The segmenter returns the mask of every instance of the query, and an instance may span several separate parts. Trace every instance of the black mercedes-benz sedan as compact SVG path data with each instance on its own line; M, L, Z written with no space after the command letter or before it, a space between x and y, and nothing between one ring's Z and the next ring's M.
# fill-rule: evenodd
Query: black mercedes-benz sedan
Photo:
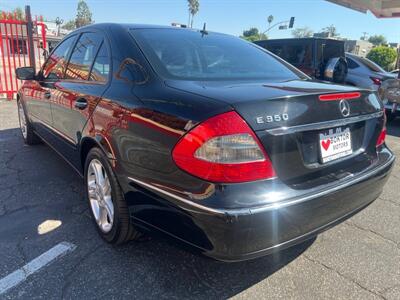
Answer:
M379 196L388 177L395 157L385 144L386 127L383 106L375 92L314 81L286 62L258 46L232 36L200 30L144 25L97 24L82 28L70 34L57 46L37 73L31 68L21 68L16 71L19 78L25 80L18 94L18 107L22 134L27 145L44 141L64 158L84 179L88 202L98 231L105 241L116 244L139 238L142 233L159 232L192 246L208 256L225 261L235 261L254 258L301 242L344 220L364 208Z

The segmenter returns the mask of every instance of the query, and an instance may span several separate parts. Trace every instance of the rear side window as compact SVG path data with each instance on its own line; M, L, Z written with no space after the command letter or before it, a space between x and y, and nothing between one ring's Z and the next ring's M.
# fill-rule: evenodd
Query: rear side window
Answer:
M267 49L276 55L284 59L289 62L287 59L285 50L283 46L281 45L276 45L272 44L271 46L268 45Z
M95 58L97 52L102 42L103 38L100 34L94 33L84 33L80 37L73 50L65 75L65 79L84 80L88 80L91 67Z
M310 44L308 43L290 43L287 45L287 49L285 53L286 55L285 60L289 62L295 66L300 67L298 66L305 67L310 67L312 64L312 48Z
M110 60L106 44L103 42L99 50L93 65L91 73L89 79L90 81L105 82L107 81L108 75L110 70L110 66L109 62Z
M60 44L55 51L54 51L46 62L43 68L43 75L45 79L53 80L62 79L66 65L67 61L67 56L74 42L76 37L70 37L60 43Z
M342 42L336 41L327 40L327 41L321 44L318 43L320 48L322 48L324 57L323 58L325 62L329 61L329 59L334 58L340 57L344 57L344 46Z

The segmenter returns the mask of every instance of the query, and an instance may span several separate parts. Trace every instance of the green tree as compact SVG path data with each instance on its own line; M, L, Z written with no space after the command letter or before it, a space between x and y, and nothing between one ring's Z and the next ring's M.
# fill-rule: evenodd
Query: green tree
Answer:
M397 52L395 49L385 46L378 46L374 48L368 53L367 58L373 61L379 65L386 70L389 70L392 65L395 61L397 57Z
M332 25L326 27L322 29L322 32L327 33L328 33L329 37L337 37L341 35L338 32L336 27L332 24Z
M253 42L259 40L264 40L268 38L265 34L260 32L258 28L253 27L251 28L243 31L243 33L241 37L242 38L248 41Z
M75 21L75 24L76 28L82 27L83 26L88 25L93 23L92 18L92 14L87 4L84 0L79 0L78 2L77 9L77 13Z
M387 44L387 40L386 40L385 36L381 35L374 35L370 37L369 37L368 41L376 46L383 45L383 44Z
M292 31L292 36L296 38L302 38L311 37L313 36L313 32L310 28L306 27L301 27L303 28L297 28Z
M18 7L14 9L13 13L12 13L14 17L18 20L25 20L25 15L23 9L20 7Z
M69 21L65 23L62 27L63 29L70 30L74 30L76 27L75 20L69 20Z
M0 20L3 19L12 19L21 20L21 21L25 20L25 15L23 9L19 7L18 7L13 10L14 11L9 12L3 11L0 10Z
M200 4L199 1L200 0L188 0L188 5L189 17L189 21L188 26L193 27L193 24L194 16L198 13Z

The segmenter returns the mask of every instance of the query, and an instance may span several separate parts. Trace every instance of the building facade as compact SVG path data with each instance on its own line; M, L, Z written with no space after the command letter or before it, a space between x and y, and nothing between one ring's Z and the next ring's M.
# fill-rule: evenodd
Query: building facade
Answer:
M348 40L346 41L345 42L345 51L362 57L366 57L373 47L373 44L367 41L363 40Z

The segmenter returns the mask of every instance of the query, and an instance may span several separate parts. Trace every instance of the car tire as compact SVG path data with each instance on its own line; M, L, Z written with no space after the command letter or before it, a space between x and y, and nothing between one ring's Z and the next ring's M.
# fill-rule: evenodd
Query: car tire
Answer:
M22 136L25 143L25 144L29 145L33 145L41 143L41 142L40 138L36 135L30 123L25 110L24 106L20 100L17 101L19 123Z
M85 163L84 175L86 190L86 195L95 225L101 237L107 242L113 244L122 244L128 241L138 239L142 234L134 228L130 221L130 216L126 200L125 199L122 190L112 169L110 162L101 149L95 147L90 150L87 156Z

